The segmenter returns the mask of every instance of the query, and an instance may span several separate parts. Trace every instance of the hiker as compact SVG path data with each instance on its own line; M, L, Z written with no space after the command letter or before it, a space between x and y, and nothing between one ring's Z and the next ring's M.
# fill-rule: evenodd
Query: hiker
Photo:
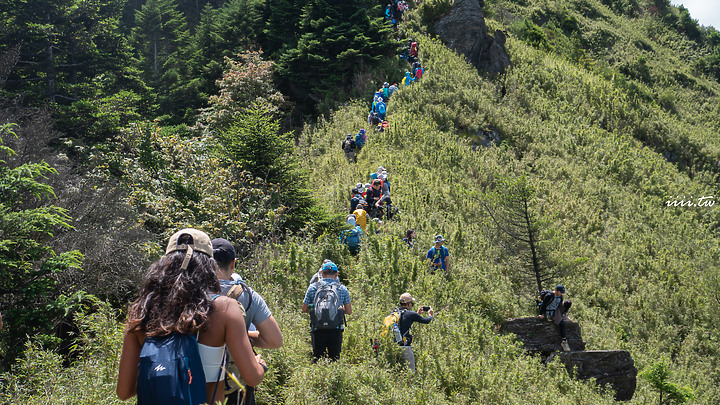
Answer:
M150 266L137 298L130 306L125 330L116 391L119 398L125 400L137 395L139 404L189 404L214 403L214 398L222 398L222 388L217 384L223 376L222 369L227 349L236 362L243 380L253 387L262 381L267 367L260 355L254 355L247 333L242 309L236 300L221 295L210 238L203 232L193 229L182 229L170 238L164 256Z
M408 86L413 83L415 79L412 77L410 72L408 71L405 72L405 77L403 78L401 83L405 86Z
M406 292L399 297L399 306L398 311L400 314L398 324L400 335L403 340L398 343L403 353L404 360L408 363L408 366L414 373L415 369L415 359L413 351L411 347L413 337L410 333L411 325L416 322L426 324L430 323L434 312L432 308L428 306L422 306L418 312L412 310L415 300L410 294ZM422 316L425 312L428 316L426 317Z
M318 271L314 274L310 280L309 284L312 284L319 281L323 278L322 276L322 272L323 266L327 263L331 263L333 262L329 259L324 259Z
M334 263L330 262L323 265L322 270L322 279L308 287L303 302L302 313L310 313L311 321L311 331L314 362L327 354L331 361L339 359L342 345L342 336L344 329L344 317L352 313L351 300L348 290L337 280L338 268Z
M376 219L382 218L384 214L387 219L391 219L393 215L393 208L391 199L389 195L384 194L372 208L368 211L368 215Z
M406 231L405 237L403 238L403 242L408 245L408 248L414 248L414 240L416 237L416 233L414 229L411 228Z
M347 245L350 252L355 257L360 251L360 240L363 234L362 228L358 225L356 225L356 215L352 214L347 217L347 224L352 228L343 230L340 235L340 242L341 242Z
M357 205L356 210L352 213L355 215L356 219L355 218L356 225L360 226L363 232L366 232L367 228L367 219L368 217L366 209L367 207L367 203L365 199L360 199Z
M418 56L418 52L419 50L417 42L411 40L411 42L409 48L409 55L412 57L417 58Z
M247 333L254 347L265 348L278 348L282 346L282 335L276 321L262 296L245 284L241 277L234 280L233 276L236 265L235 249L231 242L222 238L212 239L213 257L218 265L217 275L223 295L229 296L242 303L246 313L246 329L249 329L252 323L258 331Z
M357 208L358 202L359 204L360 199L363 199L362 194L360 194L357 188L353 188L351 192L350 209L350 214L352 214Z
M390 185L388 179L388 172L384 169L381 174L377 177L382 181L382 191L383 195L385 195L389 196L390 194Z
M383 122L379 123L375 129L378 132L384 132L385 130L388 126L389 125L387 121L381 121Z
M388 82L384 82L383 85L382 89L385 102L389 99L390 95L389 90L389 86L390 86Z
M382 180L376 179L372 181L372 187L367 191L365 200L369 208L371 209L376 206L377 202L379 201L382 196Z
M234 246L227 239L217 238L211 241L213 249L213 257L218 264L217 276L221 289L222 294L238 301L245 310L245 325L252 346L262 348L278 348L282 346L283 342L282 334L276 321L268 307L264 298L245 283L240 275L234 272L236 265L236 254ZM226 379L225 388L225 396L228 404L239 404L242 398L244 404L254 403L254 387L246 385L243 390L233 381ZM228 370L234 370L237 365L233 360L228 366Z
M369 177L373 180L377 179L386 169L382 166L379 166L376 172L370 174Z
M377 103L377 111L381 120L384 120L386 115L387 108L386 103L381 100Z
M388 87L388 95L391 97L395 90L397 90L398 86L396 83L395 83Z
M360 130L357 135L356 133L355 140L355 145L358 153L360 152L363 147L365 143L367 138L365 129L360 129Z
M355 146L355 142L352 138L352 134L347 134L346 139L342 142L341 147L345 154L345 156L349 163L353 163L355 160L354 154Z
M368 119L368 124L374 127L375 127L382 122L377 112L373 111L372 110L369 114Z
M553 322L559 327L561 336L561 346L564 351L569 352L570 348L567 341L565 321L566 317L566 314L571 306L571 301L563 301L563 295L566 291L564 285L560 284L555 287L553 294L546 294L542 300L539 310L540 314L538 318Z
M417 62L417 67L414 68L414 75L416 80L421 80L424 74L424 70L419 62Z
M441 269L448 276L450 272L450 256L448 248L443 245L445 240L442 235L437 234L434 238L435 245L429 249L427 256L432 272Z
M366 183L364 186L364 191L360 194L362 194L364 200L366 198L367 192L371 187L371 185L370 183Z

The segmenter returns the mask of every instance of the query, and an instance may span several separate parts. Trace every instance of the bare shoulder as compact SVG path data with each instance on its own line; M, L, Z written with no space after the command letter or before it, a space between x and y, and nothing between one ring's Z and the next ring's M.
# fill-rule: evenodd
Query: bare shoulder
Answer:
M226 296L220 296L213 301L213 305L216 310L227 311L234 307L237 307L237 302L236 300Z

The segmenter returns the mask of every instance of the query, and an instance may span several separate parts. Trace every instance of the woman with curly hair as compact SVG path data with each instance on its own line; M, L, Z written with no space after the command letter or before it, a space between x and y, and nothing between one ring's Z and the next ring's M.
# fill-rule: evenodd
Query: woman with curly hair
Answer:
M222 369L226 348L235 360L243 379L248 385L255 386L262 381L266 367L260 355L254 355L247 335L243 313L236 300L220 295L221 290L216 275L217 265L213 259L212 245L207 234L194 229L184 229L173 235L168 244L165 256L150 266L138 297L130 306L123 344L116 394L123 400L130 398L138 393L138 375L141 352L145 341L165 337L174 333L196 336L205 376L207 399L200 397L200 402L211 402L215 396L222 401L223 386L216 387L216 381L222 380Z

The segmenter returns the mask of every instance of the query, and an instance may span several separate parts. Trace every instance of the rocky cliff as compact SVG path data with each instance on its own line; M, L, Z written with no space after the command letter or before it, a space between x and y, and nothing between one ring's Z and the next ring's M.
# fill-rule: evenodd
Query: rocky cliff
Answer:
M510 61L504 49L505 36L500 30L496 31L494 36L488 34L482 7L482 0L455 0L449 13L438 20L434 26L437 33L447 46L463 56L481 72L500 73L510 66Z

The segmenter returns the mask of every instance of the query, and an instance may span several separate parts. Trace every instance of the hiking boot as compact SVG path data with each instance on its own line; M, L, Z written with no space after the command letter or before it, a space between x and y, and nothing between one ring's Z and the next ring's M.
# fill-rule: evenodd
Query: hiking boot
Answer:
M562 340L561 343L562 349L567 352L570 352L571 350L569 346L567 341L566 340Z

